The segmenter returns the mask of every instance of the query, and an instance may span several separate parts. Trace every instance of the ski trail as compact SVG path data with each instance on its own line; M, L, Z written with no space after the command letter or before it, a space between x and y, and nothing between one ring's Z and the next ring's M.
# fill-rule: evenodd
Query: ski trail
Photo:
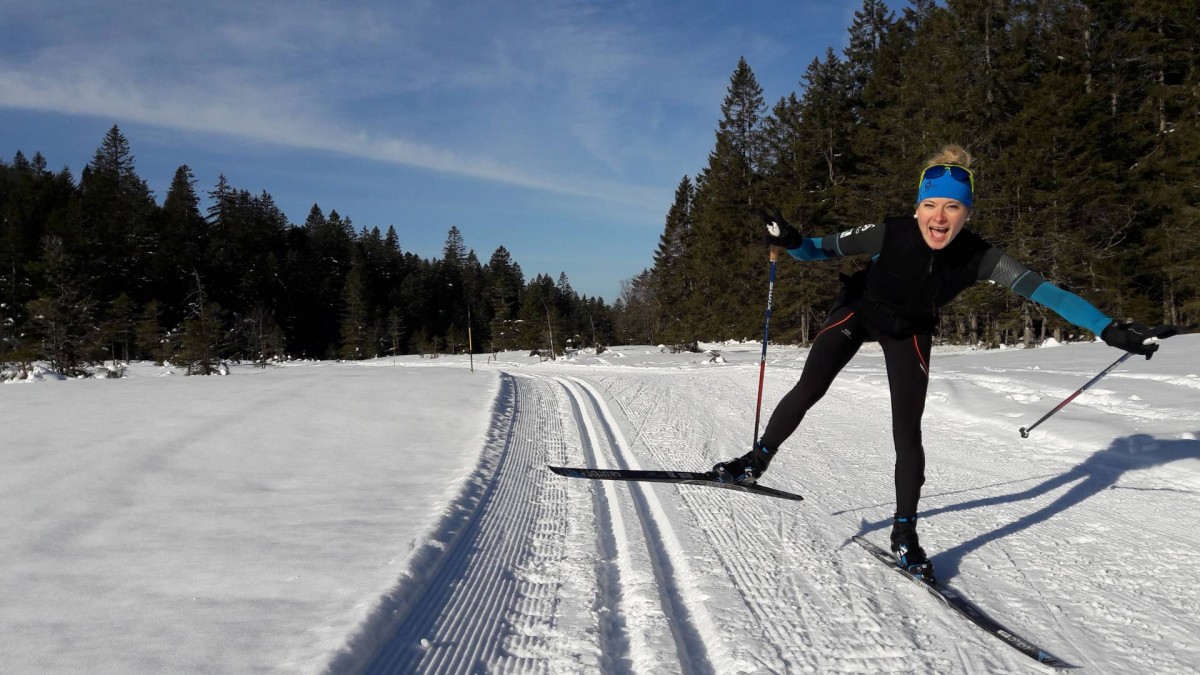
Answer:
M606 481L598 481L592 488L606 493L606 503L617 505L609 513L619 549L628 553L622 560L638 559L637 566L621 566L625 589L621 602L628 612L630 635L636 643L631 650L634 671L650 673L676 670L686 673L715 673L702 627L711 623L706 610L688 599L695 593L682 581L688 577L684 552L656 495L641 484L620 485ZM566 379L558 380L571 395L588 447L608 450L597 455L593 466L612 464L620 468L638 468L637 461L629 452L617 422L600 396L588 383L577 378ZM665 660L664 646L672 644L675 661ZM640 532L624 525L627 520L640 526ZM596 422L603 434L597 431Z
M477 481L480 487L451 508L450 524L439 528L430 547L441 554L426 564L427 573L403 581L392 596L407 600L396 608L397 618L390 637L378 650L366 673L420 673L531 672L585 672L600 662L601 654L587 608L565 607L558 599L588 565L595 551L570 547L566 539L577 536L563 525L574 521L589 528L590 506L583 500L573 499L559 482L545 480L545 461L578 461L573 438L568 438L554 390L545 380L504 375L495 419Z
M646 642L647 636L662 633L661 618L644 612L633 612L628 618L620 605L624 583L634 588L643 582L635 569L629 538L619 505L620 497L616 485L608 482L598 482L592 491L595 517L595 534L599 556L596 571L598 612L604 619L601 625L602 654L606 655L604 664L608 672L637 672L650 669L654 664L634 663L630 654L636 654L639 659L650 651ZM597 466L600 450L596 445L596 435L590 419L584 412L577 394L567 382L559 378L558 382L568 396L571 415L577 427L586 466ZM630 642L636 642L635 649L630 649Z

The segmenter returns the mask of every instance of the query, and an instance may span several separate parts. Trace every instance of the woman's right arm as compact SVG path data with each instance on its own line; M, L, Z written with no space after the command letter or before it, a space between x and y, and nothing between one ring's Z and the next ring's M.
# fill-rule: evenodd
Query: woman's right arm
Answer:
M788 249L789 254L798 259L809 261L864 254L874 256L880 252L883 240L884 227L880 225L868 224L849 230L827 234L820 237L805 237L801 246Z

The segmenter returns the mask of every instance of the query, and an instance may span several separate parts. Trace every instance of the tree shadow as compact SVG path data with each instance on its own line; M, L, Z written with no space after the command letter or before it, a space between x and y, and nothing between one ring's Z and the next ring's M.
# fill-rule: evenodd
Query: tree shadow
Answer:
M1018 492L971 500L952 505L921 511L921 518L926 519L937 515L1029 500L1070 485L1069 489L1050 503L1015 520L980 534L953 547L931 556L939 580L950 580L958 574L961 561L985 545L1049 520L1107 489L1115 489L1118 481L1128 471L1150 468L1185 459L1200 459L1200 440L1186 439L1161 440L1147 434L1135 434L1115 439L1107 448L1094 453L1084 461L1065 473L1051 477L1039 484ZM863 521L860 534L890 525L891 519L874 523Z

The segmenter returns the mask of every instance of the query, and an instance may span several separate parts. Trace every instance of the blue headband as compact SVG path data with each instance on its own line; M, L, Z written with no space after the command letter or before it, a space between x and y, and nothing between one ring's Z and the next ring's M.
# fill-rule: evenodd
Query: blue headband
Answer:
M929 177L928 170L923 176L919 187L917 203L932 197L938 197L955 199L969 208L973 208L973 199L972 188L969 181L963 181L953 176L951 171L945 171L935 177Z

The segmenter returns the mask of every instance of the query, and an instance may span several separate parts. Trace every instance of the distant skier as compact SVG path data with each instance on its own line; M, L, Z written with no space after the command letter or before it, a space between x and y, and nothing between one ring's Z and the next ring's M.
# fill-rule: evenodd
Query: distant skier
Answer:
M767 243L786 248L795 259L810 261L857 255L873 256L866 266L852 276L843 276L843 291L814 341L797 385L780 400L759 440L747 455L713 466L718 479L747 483L756 481L809 410L825 394L835 377L867 340L881 344L889 381L896 460L895 469L896 510L891 535L891 548L901 565L914 574L932 576L934 568L920 545L916 527L920 491L925 479L921 424L927 393L931 344L939 309L977 281L992 281L1054 311L1069 322L1096 333L1110 346L1149 357L1158 349L1157 340L1175 334L1177 327L1116 322L1080 297L1059 288L964 227L974 211L974 183L970 155L958 145L948 145L928 162L920 177L914 216L889 217L880 225L867 225L818 237L805 237L779 217L769 218Z

